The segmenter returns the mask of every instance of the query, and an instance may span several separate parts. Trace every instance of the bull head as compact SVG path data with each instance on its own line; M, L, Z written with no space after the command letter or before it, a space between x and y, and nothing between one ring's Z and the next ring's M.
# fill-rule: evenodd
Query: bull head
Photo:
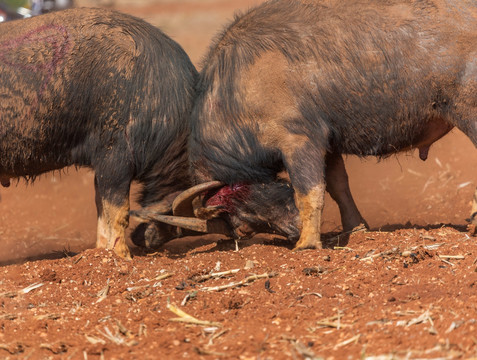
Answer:
M288 182L280 181L263 184L243 184L225 185L217 180L197 185L185 191L176 197L170 208L163 208L158 211L147 208L131 212L131 216L155 223L157 228L154 236L162 237L165 228L175 228L176 232L172 238L184 235L191 235L191 231L195 233L211 233L242 238L248 238L257 233L272 233L284 236L295 242L299 237L301 225L298 212L294 202L294 192ZM146 236L146 246L155 247L163 244L165 239L147 241L150 236ZM167 216L167 212L174 214ZM152 242L156 246L151 246Z

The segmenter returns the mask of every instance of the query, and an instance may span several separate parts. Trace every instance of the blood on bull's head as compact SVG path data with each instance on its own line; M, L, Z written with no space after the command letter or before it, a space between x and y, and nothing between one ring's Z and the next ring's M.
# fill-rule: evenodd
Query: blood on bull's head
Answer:
M205 209L216 208L221 210L219 215L227 219L237 237L249 237L257 233L273 233L285 236L290 240L295 241L299 238L301 225L299 214L294 202L294 191L288 182L274 182L263 184L242 184L226 185L210 196L208 193L204 198L205 202Z

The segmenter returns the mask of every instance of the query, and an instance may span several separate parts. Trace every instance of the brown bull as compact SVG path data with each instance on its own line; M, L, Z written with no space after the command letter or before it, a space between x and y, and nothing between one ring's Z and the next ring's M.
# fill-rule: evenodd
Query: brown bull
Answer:
M426 159L429 146L455 127L463 131L477 147L477 4L469 0L318 0L271 0L237 17L217 38L205 59L198 83L198 95L192 115L192 136L190 151L194 168L200 182L215 179L229 184L270 182L272 187L278 172L285 169L289 174L301 220L301 233L296 249L321 248L320 227L325 188L339 205L344 229L349 230L364 222L352 199L341 154L384 157L397 152L417 148L422 159ZM474 200L473 215L477 210L477 204Z

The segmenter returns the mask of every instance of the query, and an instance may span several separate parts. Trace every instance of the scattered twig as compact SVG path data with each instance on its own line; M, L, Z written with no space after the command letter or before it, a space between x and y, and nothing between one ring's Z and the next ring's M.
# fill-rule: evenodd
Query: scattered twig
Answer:
M199 320L188 314L174 305L168 302L167 307L171 312L172 312L178 316L178 318L172 318L168 320L176 322L181 322L198 325L203 326L212 326L221 327L220 323L201 320Z
M433 321L429 310L426 310L426 311L416 318L409 320L406 325L408 327L412 325L428 322L429 322L431 326L429 330L430 334L437 334L437 331L435 330Z
M322 298L322 295L319 293L313 292L309 292L311 293L305 293L301 295L300 294L297 298L297 300L301 300L302 299L306 296L310 296L311 295L316 296L320 298Z
M21 343L16 343L16 344L12 346L8 346L7 344L0 344L0 350L4 350L11 354L11 355L15 355L20 353L24 353L25 348L24 347Z
M2 292L4 293L0 293L0 297L2 297L13 298L17 296L19 294L16 292Z
M446 244L444 243L439 243L437 244L427 245L423 245L423 247L427 250L434 250Z
M149 288L152 286L149 284L144 284L146 285L142 285L136 286L128 287L125 289L129 292L137 290L144 288Z
M147 336L147 326L143 323L142 323L139 325L138 336L139 337L143 336L141 335Z
M318 321L316 324L317 326L324 327L334 328L338 329L342 327L346 327L350 325L340 323L339 321L335 322Z
M169 273L164 273L166 274L159 275L153 279L153 281L157 281L164 280L165 279L173 276L173 274Z
M241 270L239 269L234 269L226 271L212 273L208 274L194 276L190 279L196 282L202 282L212 278L216 278L216 279L220 278L237 273Z
M462 321L453 321L449 327L446 331L445 333L447 334L451 332L461 326L464 322L464 321L460 320Z
M337 315L331 317L325 318L316 322L317 325L323 327L327 327L339 329L343 327L347 327L351 325L343 324L341 323L342 313L341 311L338 311Z
M339 348L340 347L345 346L349 344L355 342L356 344L362 334L359 334L349 339L335 345L334 348L335 349Z
M444 259L465 259L465 256L461 255L438 255L439 258Z
M398 316L408 316L416 314L417 312L413 310L409 310L405 311L395 311L394 314Z
M94 345L98 344L102 344L102 345L106 344L106 341L100 338L93 336L89 335L85 335L86 340L90 343Z
M34 319L39 320L56 320L62 317L61 316L60 314L44 314L42 315L38 315L34 317Z
M225 285L212 287L204 287L200 290L207 291L221 291L232 288L237 287L245 286L254 281L259 279L266 278L270 278L275 276L278 274L273 272L271 273L266 273L259 275L252 275L238 282L233 282Z
M342 266L334 269L329 270L325 270L325 272L323 272L323 276L325 274L329 274L335 272L346 268L346 266Z
M122 345L131 346L136 345L138 342L135 340L126 341L126 337L125 339L120 333L113 334L107 326L104 327L104 333L100 330L98 330L99 333L106 338L114 343L118 345Z
M51 351L53 354L58 355L56 354L66 353L68 350L67 346L65 344L61 343L56 346L54 346L50 344L40 344L39 348L45 349Z
M25 294L44 285L43 283L36 283L31 285L30 285L20 290L19 289L19 293L21 293Z
M468 182L464 182L458 185L457 188L458 189L460 189L472 184L474 182L470 181L466 181Z
M0 320L14 320L18 318L18 316L14 314L3 314L1 315L0 316Z
M223 335L229 331L228 329L224 329L222 330L216 334L212 334L209 339L208 344L208 346L213 345L213 341L219 337Z
M442 258L440 258L441 261L452 266L455 266L455 264L451 263L451 262L446 260Z
M342 250L355 251L354 249L347 247L338 246L334 246L334 250Z
M96 302L97 303L102 302L107 297L110 287L109 283L109 279L108 277L106 286L98 292L97 296L99 297Z
M395 254L400 251L399 250L396 246L395 248L381 252L380 253L371 255L360 259L360 261L364 261L371 260L378 257L388 255Z
M73 264L77 264L82 258L83 260L83 255L81 255L76 259L74 260Z
M124 336L129 337L127 338L132 338L134 337L133 333L124 326L119 320L115 319L116 323L117 326L120 333Z
M293 347L295 351L303 357L303 359L316 360L320 360L323 358L320 358L309 348L304 344L298 341L292 341Z
M193 291L188 293L187 294L184 298L181 303L181 306L185 306L187 302L191 299L195 298L197 295L197 291Z

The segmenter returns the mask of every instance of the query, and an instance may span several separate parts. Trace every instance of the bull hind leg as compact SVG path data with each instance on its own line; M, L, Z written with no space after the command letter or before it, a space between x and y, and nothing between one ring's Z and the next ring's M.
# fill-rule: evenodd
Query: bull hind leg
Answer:
M477 121L472 120L468 123L464 123L464 126L461 127L459 123L457 126L461 130L468 136L473 143L477 149ZM469 230L474 236L477 232L477 186L473 196L470 218ZM477 108L472 107L473 113L477 113Z
M349 187L348 178L343 159L341 154L332 153L328 153L326 157L326 168L325 173L326 185L326 189L334 201L338 204L339 208L343 230L345 232L349 232L357 229L368 228L368 225L360 213L354 201Z
M477 122L476 118L477 112L477 68L474 66L467 66L465 75L463 79L461 88L454 101L456 105L454 115L451 120L452 124L464 133L471 141L477 149ZM476 187L473 198L470 219L469 229L475 236L477 227L477 189ZM473 53L471 58L475 58L475 53Z
M94 182L95 184L95 196L98 218L96 247L114 250L120 256L127 259L131 259L130 251L126 243L126 238L125 234L129 223L129 195L131 179L129 178L120 180L112 174L108 174L96 173Z
M476 188L473 197L471 212L470 218L468 219L469 223L468 228L469 232L473 235L477 235L477 186Z

